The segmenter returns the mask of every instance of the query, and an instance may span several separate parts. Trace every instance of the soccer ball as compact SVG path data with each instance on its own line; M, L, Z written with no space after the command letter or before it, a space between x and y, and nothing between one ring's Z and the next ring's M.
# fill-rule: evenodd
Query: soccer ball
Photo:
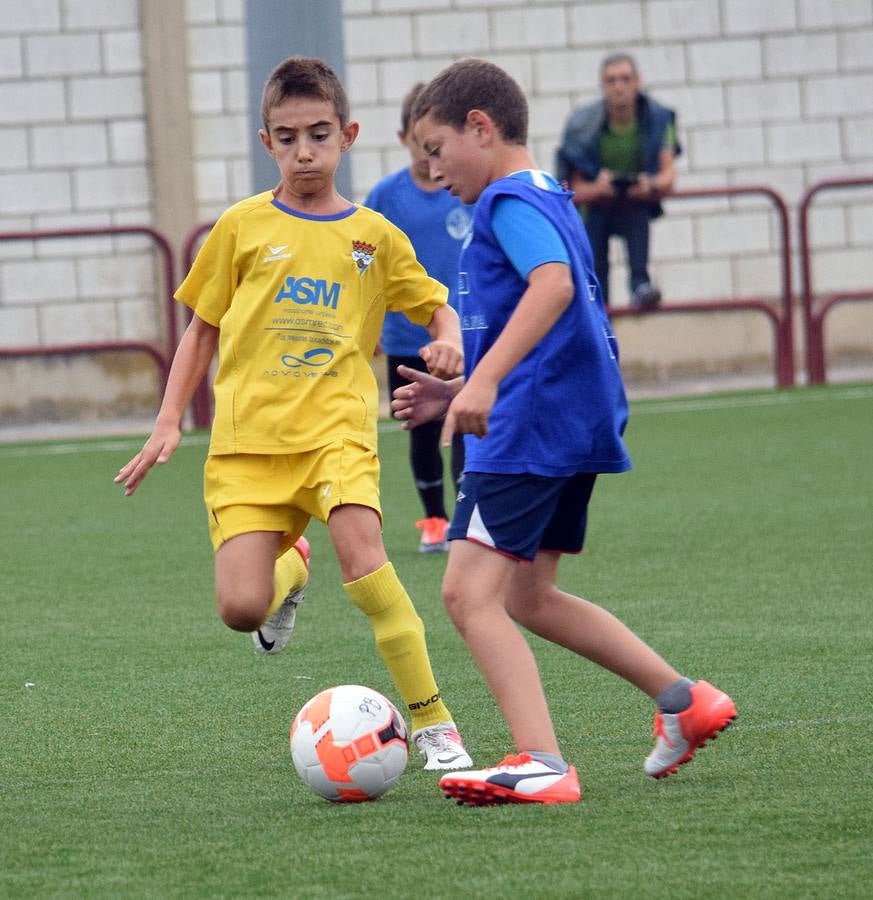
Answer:
M306 785L318 795L335 802L355 802L375 799L383 794L397 782L406 767L408 759L408 731L401 714L387 698L373 689L358 685L342 685L322 691L306 703L293 721L290 732L290 751L295 768Z

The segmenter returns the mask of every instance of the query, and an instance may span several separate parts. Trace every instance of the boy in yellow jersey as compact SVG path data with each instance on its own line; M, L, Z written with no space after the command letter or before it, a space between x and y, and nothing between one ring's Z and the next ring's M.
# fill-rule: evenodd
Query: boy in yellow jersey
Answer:
M167 462L180 441L182 414L218 348L219 364L214 386L216 411L204 476L204 490L215 557L216 594L220 617L232 630L252 632L257 646L274 652L288 641L294 610L307 580L308 546L300 539L311 517L326 522L348 597L370 620L377 646L411 716L414 740L429 770L470 766L469 758L432 674L421 621L386 555L381 533L377 439L378 390L370 363L387 309L401 311L428 329L432 339L420 352L432 375L454 377L463 367L457 314L446 304L447 289L426 275L405 235L381 215L347 201L336 190L334 178L342 154L354 144L360 126L349 118L348 97L335 74L322 60L292 56L274 70L263 89L261 141L281 172L278 187L235 204L220 217L175 296L195 312L177 351L154 430L141 451L120 470L115 480L131 495L154 464Z

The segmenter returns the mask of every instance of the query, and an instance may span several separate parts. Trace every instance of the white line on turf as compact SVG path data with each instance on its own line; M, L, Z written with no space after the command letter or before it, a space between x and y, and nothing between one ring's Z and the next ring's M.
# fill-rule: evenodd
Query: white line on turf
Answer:
M749 408L783 405L821 400L836 401L873 399L873 384L847 387L824 393L820 391L788 390L776 393L759 395L719 397L691 397L665 401L656 399L648 401L635 401L631 403L631 417L667 413ZM141 448L145 438L117 439L100 441L53 443L48 442L20 445L0 446L0 458L13 457L45 456L97 452L135 451ZM209 443L209 435L205 433L184 436L181 446L203 446ZM401 430L400 423L390 419L379 421L378 428L379 433L393 433Z
M666 413L702 411L724 409L745 408L785 405L820 400L824 398L837 401L846 400L873 399L873 385L865 385L836 390L825 393L818 391L807 392L791 390L771 394L743 396L687 398L665 401L656 400L632 402L631 416Z
M58 444L48 443L39 443L20 446L0 447L0 457L21 457L61 455L100 452L137 451L143 447L145 437L126 439L116 439L79 443L71 442ZM208 444L210 437L206 434L197 434L184 436L180 446L202 446Z
M192 778L238 772L240 767L229 765L211 767L207 770L201 769L171 769L130 772L103 772L72 777L27 777L7 778L0 782L0 790L23 790L48 785L68 785L85 784L98 781L105 782L120 782L166 778ZM850 725L873 721L873 715L856 715L794 720L777 720L750 725L740 719L730 730L741 729L745 732L752 731L765 732L796 728L820 728L838 725ZM612 744L627 745L632 739L624 735L614 735L588 736L585 741L592 744ZM263 767L265 771L284 768L284 764Z

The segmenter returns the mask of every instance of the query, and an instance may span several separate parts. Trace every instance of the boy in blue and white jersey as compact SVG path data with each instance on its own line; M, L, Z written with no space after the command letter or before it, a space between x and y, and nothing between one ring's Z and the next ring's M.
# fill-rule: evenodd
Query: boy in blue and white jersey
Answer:
M457 284L458 262L462 243L469 229L471 210L430 178L428 160L412 137L411 110L424 85L421 81L411 88L401 104L401 126L397 137L410 153L410 165L387 176L375 185L364 201L364 205L381 213L406 234L412 244L418 259L429 275L449 287L448 304L458 310ZM415 524L421 530L420 553L447 552L446 534L448 523L444 493L444 468L440 442L441 424L435 421L425 423L410 431L409 460L425 516ZM396 371L400 365L420 371L428 371L419 351L431 340L427 330L409 320L405 315L388 312L384 319L380 344L387 358L387 372L390 392L409 382ZM451 469L456 489L464 467L464 447L462 435L457 435L451 448Z
M466 203L476 202L471 235L459 262L466 379L447 383L421 373L400 370L415 383L397 391L392 407L409 427L444 413L443 442L459 431L466 435L465 476L448 536L451 543L443 587L443 601L505 715L517 750L493 767L443 776L439 782L445 795L470 805L576 802L581 796L577 772L561 756L533 653L517 625L588 658L629 681L654 699L656 744L644 764L645 773L657 779L674 772L737 716L732 698L706 682L684 678L614 616L594 604L561 591L555 583L560 555L582 551L588 504L597 474L629 470L630 460L621 438L628 414L615 345L593 268L591 249L569 194L536 166L526 147L527 105L521 89L503 70L488 62L472 59L451 64L424 89L413 111L415 138L429 156L431 176Z

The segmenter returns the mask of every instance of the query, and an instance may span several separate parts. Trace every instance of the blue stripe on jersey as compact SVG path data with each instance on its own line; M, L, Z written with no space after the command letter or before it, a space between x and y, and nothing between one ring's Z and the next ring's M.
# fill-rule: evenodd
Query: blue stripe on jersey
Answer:
M534 268L546 263L555 262L571 265L569 255L559 233L548 218L531 205L518 197L500 196L495 203L492 221L492 229L501 247L519 274L526 279Z
M352 206L347 209L335 214L325 215L318 215L305 213L291 208L282 203L278 200L274 199L271 204L283 212L296 217L316 221L337 221L345 218L353 214L357 210L358 206Z

